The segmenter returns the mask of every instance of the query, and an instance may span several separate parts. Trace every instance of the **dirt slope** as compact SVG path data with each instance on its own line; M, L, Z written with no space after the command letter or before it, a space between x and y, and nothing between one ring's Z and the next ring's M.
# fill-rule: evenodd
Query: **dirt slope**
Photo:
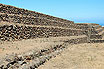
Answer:
M65 43L63 42L71 39L79 38L83 37L82 38L87 36L81 35L83 36L81 36L74 36L66 37L68 36L64 37L57 37L43 38L29 39L28 40L16 41L13 42L5 41L4 42L0 41L0 62L2 59L3 58L4 58L9 55L16 54L23 54L33 50L35 51L39 51L39 50L51 48L52 46L59 45L63 43ZM1 65L1 62L0 63Z
M85 44L72 45L61 54L47 62L43 65L38 68L40 69L104 69L104 43L100 43L90 44L85 43Z

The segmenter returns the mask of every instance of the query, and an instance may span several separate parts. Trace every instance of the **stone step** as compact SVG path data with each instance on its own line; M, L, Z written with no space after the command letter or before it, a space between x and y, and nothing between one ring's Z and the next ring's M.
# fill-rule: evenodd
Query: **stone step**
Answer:
M44 18L58 21L63 22L73 23L75 22L71 21L64 19L56 17L55 17L48 15L40 13L37 12L24 9L15 7L13 6L8 5L0 4L0 12L3 13L11 14L22 15L29 16L40 17Z
M104 43L104 40L90 40L91 43Z
M75 30L82 31L82 29L70 28L61 27L57 26L52 26L40 25L32 25L22 24L10 22L2 21L0 22L0 26L9 25L16 25L20 26L33 27L40 27L53 28L66 29L67 29Z
M88 28L88 24L84 23L75 23L75 26L76 24L79 28L84 30Z
M95 34L90 37L93 39L89 40L93 43L103 43L104 41L103 37L104 35L104 28L99 25L98 25L95 27L98 34Z
M91 30L91 35L102 35L98 33L101 33L104 29L104 28L100 27L102 28L94 29L96 30Z
M75 29L74 24L70 23L68 23L58 22L54 20L46 19L39 17L30 17L22 16L18 15L20 16L16 15L8 14L3 13L5 14L1 13L0 16L0 20L3 21L12 22L21 24L20 23L26 24L37 25L41 25L52 26L56 26L69 28L73 28L74 27Z
M98 29L102 27L101 25L97 25L93 27L96 29Z
M91 35L90 38L91 39L102 39L102 35L97 35L99 34L95 35Z
M29 26L25 26L13 25L2 25L4 26L0 26L0 40L5 41L10 41L19 40L26 39L41 38L47 38L52 37L67 36L73 36L77 35L76 36L80 35L84 35L83 34L84 31L79 30L75 29L77 30L69 29L56 28L52 27L36 27L32 26L34 27Z
M95 30L95 32L96 30L98 34L99 33L103 31L104 29L103 27L101 27Z
M96 26L100 24L92 23L90 24L94 26Z
M63 23L67 23L69 22L63 22L50 19L40 17L28 16L23 15L13 14L4 13L0 13L0 15L9 16L13 16L22 17L31 18L35 18L44 19L50 21L58 22ZM75 24L73 22L68 23L70 24Z
M104 29L102 27L102 31L97 34L91 34L91 39L102 39L102 38L104 35Z
M102 32L98 33L98 34L103 36L104 34L104 30L103 28Z

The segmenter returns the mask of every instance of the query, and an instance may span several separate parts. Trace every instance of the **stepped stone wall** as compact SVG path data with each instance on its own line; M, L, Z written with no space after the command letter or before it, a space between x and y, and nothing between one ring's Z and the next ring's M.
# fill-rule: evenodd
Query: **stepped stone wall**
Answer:
M64 19L59 18L51 16L36 12L27 10L25 9L17 8L12 6L0 4L0 13L5 13L7 13L3 15L3 14L0 15L1 16L0 19L6 21L4 20L10 21L12 19L13 22L20 23L24 23L24 22L28 24L39 24L40 23L44 25L50 25L57 26L57 24L61 25L64 26L62 25L67 26L71 24L75 24L73 23L75 22ZM8 15L11 14L13 15ZM47 24L48 23L50 24Z
M6 24L0 25L0 40L4 41L7 40L7 41L16 40L26 39L35 38L43 38L54 37L65 36L84 35L84 30L80 29L77 29L80 27L77 25L73 23L75 22L64 19L59 18L48 15L47 15L40 13L32 11L31 11L24 9L19 8L7 5L1 4L0 5L0 22L3 23L1 22L6 22L10 24L11 25L4 25ZM16 25L12 25L11 23L18 24L23 24L23 26ZM40 26L40 27L24 26L27 25ZM49 27L41 27L43 26L51 26ZM63 28L60 28L61 27Z
M87 35L91 43L92 42L103 42L104 40L103 41L104 35L104 28L98 24L90 23L83 23L85 24L81 23L77 23L76 25L78 25L80 29L85 30L85 34Z
M104 28L98 24L88 23L83 24L79 23L80 24L76 24L80 27L78 28L85 30L86 33L84 34L88 35L89 39L90 37L91 42L103 42L104 32Z
M75 23L75 25L77 25L79 29L83 29L84 30L89 28L88 25L89 24L83 23Z
M0 26L0 31L1 31L0 35L0 39L4 41L7 40L9 41L10 40L26 39L33 38L45 38L43 37L47 38L50 37L67 36L82 35L86 35L91 38L99 38L101 39L103 34L102 32L101 35L96 35L94 34L98 34L103 31L103 29L99 24L85 23L76 23L76 24L72 21L71 21L64 19L59 18L44 14L33 11L28 10L24 9L11 6L2 4L0 4L0 22L7 22L11 24L11 23L18 24L24 24L24 26L20 26L16 25L5 25ZM41 26L39 27L25 26L26 25ZM42 26L51 26L49 27L41 27ZM10 30L7 28L11 28ZM52 26L54 27L51 27ZM70 29L67 29L68 28ZM99 29L100 28L102 29Z
M9 37L13 39L26 39L38 37L51 37L66 36L81 35L87 35L88 37L95 38L95 37L98 38L102 38L102 36L104 33L101 31L103 31L103 28L101 29L98 28L101 27L99 24L88 23L82 24L84 23L78 23L76 24L72 21L67 20L65 19L59 18L44 14L33 11L28 10L20 8L15 7L8 5L0 4L0 22L4 21L5 22L12 23L16 23L20 24L29 25L50 26L50 28L44 27L29 27L25 26L11 25L9 26L9 25L0 26L0 31L1 31L0 35L0 39L3 40L8 40L7 37ZM13 29L9 30L7 30L9 29L7 28L11 26L12 27L16 29L14 30ZM57 27L55 28L51 28L51 26ZM15 32L17 33L15 33L10 30L16 31ZM95 34L99 34L100 33L101 34L99 35L93 35ZM65 28L63 29L59 27L61 27ZM69 29L65 29L66 28L70 28ZM13 34L17 34L15 35L13 35ZM18 29L19 31L16 30ZM28 29L28 34L27 32ZM21 34L20 32L21 30ZM101 33L99 32L101 32L103 33ZM12 35L11 37L11 33Z
M82 35L83 35L83 31L81 30L77 30L65 29L55 28L49 27L51 28L43 27L37 27L25 26L11 25L2 25L4 26L0 26L0 40L4 41L19 40L23 39L38 38L45 38L52 37L67 36Z
M3 21L12 22L22 24L35 25L39 25L44 26L42 25L49 26L56 26L69 28L73 28L74 26L74 24L66 23L54 21L47 19L36 17L32 17L28 16L30 17L25 16L15 15L4 14L0 14L0 20Z
M12 6L0 4L0 37L0 41L12 41L26 39L41 38L45 38L45 39L49 37L57 37L61 40L57 40L61 43L58 44L56 42L58 41L52 41L56 43L56 45L53 45L52 48L50 44L47 48L46 50L46 48L36 51L35 50L31 51L30 52L29 54L25 53L25 55L23 54L20 55L16 54L13 56L11 58L9 54L8 57L10 58L5 58L2 60L0 60L0 68L3 69L11 68L14 69L18 68L31 69L37 68L48 60L57 55L65 48L70 44L77 44L81 43L96 42L104 42L104 40L102 41L92 41L89 39L102 39L102 35L104 35L104 32L102 32L104 29L99 29L100 26L97 24L87 24L89 23L83 24L74 24L74 22L72 21L67 20L51 16L36 12L23 9L14 7ZM72 36L72 39L71 37L67 37L71 39L62 38L64 39L63 41L58 37L64 37L66 36ZM99 34L100 33L102 34ZM95 35L96 34L98 35ZM82 36L79 36L80 35ZM30 40L29 41L30 43ZM29 62L30 61L32 62Z

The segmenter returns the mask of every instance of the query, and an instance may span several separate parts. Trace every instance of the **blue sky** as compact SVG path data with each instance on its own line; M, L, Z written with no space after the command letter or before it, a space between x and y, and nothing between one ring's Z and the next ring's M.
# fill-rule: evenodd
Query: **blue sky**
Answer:
M66 19L73 21L75 21L77 23L97 23L101 25L104 25L104 0L0 0L0 4L1 3L14 6L27 9L43 13L58 17Z

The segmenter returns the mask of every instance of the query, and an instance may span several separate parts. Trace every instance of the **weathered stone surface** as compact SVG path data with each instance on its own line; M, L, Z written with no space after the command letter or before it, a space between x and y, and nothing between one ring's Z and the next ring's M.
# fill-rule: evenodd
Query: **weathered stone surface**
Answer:
M14 7L12 6L0 4L1 8L0 6L0 12L3 13L7 13L3 15L0 15L0 20L13 22L18 23L23 23L21 22L28 24L29 24L30 21L30 24L36 24L40 23L46 25L47 25L47 23L54 26L56 25L57 26L59 24L61 24L61 26L67 26L71 24L75 24L73 23L75 22L64 19L56 17L55 17L48 15L36 12L23 9Z
M66 36L81 35L83 35L83 32L80 30L65 29L55 28L53 28L49 27L51 28L41 27L35 27L25 26L11 25L2 25L4 26L0 26L0 40L5 41L9 41L14 40L12 41L16 40L27 39L34 38L38 38L36 37L40 38L44 38L45 37L46 38L51 37Z

